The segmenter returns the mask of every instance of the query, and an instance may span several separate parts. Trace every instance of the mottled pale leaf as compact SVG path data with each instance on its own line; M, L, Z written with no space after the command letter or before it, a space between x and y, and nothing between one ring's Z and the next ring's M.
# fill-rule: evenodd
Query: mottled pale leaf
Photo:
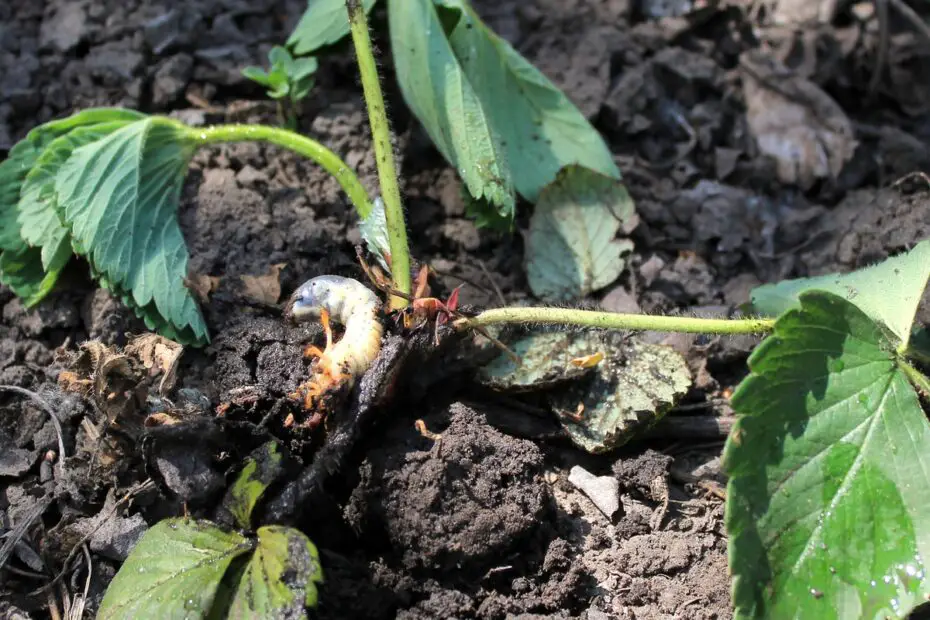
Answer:
M280 526L267 526L258 529L258 544L238 583L227 617L232 620L243 620L255 618L306 618L304 608L316 606L318 596L317 584L323 582L323 574L316 548L306 536L296 529Z
M509 44L485 25L466 0L434 0L457 61L491 121L504 149L514 184L519 194L534 202L545 186L551 183L562 168L571 164L578 164L616 179L620 179L620 173L604 140L572 102L539 71Z
M268 442L257 449L247 458L243 467L235 481L224 498L223 506L233 517L239 526L246 529L251 528L251 514L270 484L274 482L282 472L281 457L278 446L275 442Z
M628 233L635 225L636 217L632 201L623 185L614 179L577 166L571 166L561 171L553 183L543 190L531 219L525 247L525 261L530 288L537 297L554 301L565 301L583 297L614 282L622 272L625 262L622 255L632 250L632 241L615 239L621 228Z
M846 274L832 274L810 278L795 279L758 287L751 292L751 303L755 311L770 316L777 316L789 309L799 307L799 294L809 290L824 290L841 296L854 304L875 320L885 324L903 343L908 341L913 321L930 273L930 241L926 240L919 243L909 251L887 259L875 265Z
M225 532L208 522L176 518L161 521L144 534L109 585L97 615L98 620L150 618L179 619L205 616L213 604L221 579L234 558L250 551L254 543L234 532Z
M773 333L750 355L751 375L740 384L731 401L739 417L726 446L723 459L729 477L726 516L736 618L816 618L826 620L903 617L930 594L924 563L930 552L930 426L916 394L895 355L896 336L845 298L821 291L800 293L796 307L779 317Z
M493 127L491 117L493 110L487 109L470 81L454 51L432 0L406 0L402 2L388 2L388 10L393 58L400 88L408 105L423 125L439 151L457 170L471 195L485 200L497 214L480 223L488 223L499 217L509 223L513 218L515 199L512 176L501 138L502 129Z
M206 327L195 300L184 284L187 273L188 253L177 219L178 202L187 167L196 145L187 126L166 118L150 117L130 124L97 141L77 149L61 168L56 180L59 205L64 220L70 226L75 245L85 250L94 269L122 291L131 295L134 308L146 308L153 305L161 317L173 326L177 336L162 334L185 344L202 344L208 340Z
M671 348L638 342L615 333L590 331L586 332L535 332L515 338L500 337L521 359L519 366L504 352L479 370L477 377L481 383L496 390L519 392L552 388L550 401L567 433L577 445L592 453L604 452L627 442L658 421L687 391L691 384L690 372L682 356Z
M605 359L598 364L591 376L555 393L552 397L552 403L563 426L575 444L592 453L600 453L622 445L639 435L663 417L690 388L692 380L687 364L679 353L668 347L624 339L614 334L600 335ZM592 339L598 337L596 332L591 334Z
M302 56L313 52L322 47L337 42L349 33L348 15L345 0L309 0L306 10L292 33L288 39L287 44L293 51L295 55ZM374 5L376 0L360 0L367 14Z
M508 341L507 346L522 360L519 365L507 353L502 353L479 371L477 379L492 389L518 392L548 388L560 383L578 378L592 370L573 363L573 361L603 350L603 343L598 337L590 334L560 331L530 333L514 341Z

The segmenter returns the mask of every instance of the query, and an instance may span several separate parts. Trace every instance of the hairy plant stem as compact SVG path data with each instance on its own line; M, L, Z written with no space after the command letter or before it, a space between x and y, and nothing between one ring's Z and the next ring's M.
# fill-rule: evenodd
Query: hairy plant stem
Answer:
M622 330L728 334L744 334L769 332L773 327L776 319L708 319L688 317L627 314L560 308L538 307L507 307L487 310L474 317L459 319L454 323L456 328L463 329L508 323L539 324L554 324Z
M930 379L920 371L901 357L897 360L898 365L915 388L926 398L930 398Z
M261 141L279 146L311 159L336 178L354 206L360 218L366 220L373 208L367 192L352 169L333 152L318 142L294 132L285 129L261 125L230 124L203 128L184 127L201 146L223 143L254 141Z
M345 0L358 64L372 132L377 166L390 248L390 261L394 289L408 296L411 290L410 260L406 228L393 153L391 134L365 12L360 0ZM394 295L389 303L392 309L402 309L409 303L406 298Z

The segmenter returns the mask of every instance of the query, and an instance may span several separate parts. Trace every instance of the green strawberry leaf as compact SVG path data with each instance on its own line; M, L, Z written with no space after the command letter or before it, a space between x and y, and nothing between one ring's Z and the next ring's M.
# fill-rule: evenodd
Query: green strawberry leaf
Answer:
M500 219L509 223L513 219L514 189L529 201L536 201L542 189L553 181L561 168L574 163L619 180L620 174L603 139L565 95L505 41L488 28L465 0L413 0L388 3L392 47L398 79L405 99L443 156L458 170L472 196L481 199L497 213L481 218L487 224Z
M268 58L272 68L280 68L289 74L293 62L293 58L286 48L281 46L275 46L269 51Z
M318 599L317 584L323 582L323 574L316 547L306 536L296 529L282 526L267 526L257 529L258 545L241 574L226 618L243 620L255 618L305 618L305 607L315 607Z
M739 417L723 453L729 479L726 513L735 618L901 618L930 595L924 559L930 552L930 427L907 375L916 372L894 353L900 337L842 296L822 291L806 291L797 296L797 305L778 318L772 333L749 358L750 375L737 389L731 402Z
M160 313L153 302L142 306L137 305L131 292L127 292L119 286L108 280L105 275L100 274L91 263L90 270L92 275L101 287L109 291L116 297L140 319L144 322L146 328L180 344L197 343L198 338L195 332L189 327L180 329L165 319ZM84 255L85 253L75 248L75 253Z
M250 66L243 69L242 72L243 76L263 86L268 87L271 85L271 79L268 73L262 68L255 66Z
M0 163L0 250L7 251L20 251L27 245L22 238L18 218L18 204L20 199L21 189L26 176L37 158L42 151L29 141L28 138L16 144L10 151L7 159Z
M287 45L296 56L302 56L313 52L324 46L336 43L349 33L348 15L345 0L309 0L307 8L287 41ZM370 12L376 0L362 0L362 4L366 13Z
M314 57L306 57L304 58L298 58L293 60L289 73L291 80L296 83L306 79L316 73L318 69L318 60Z
M223 576L234 559L253 549L253 542L235 532L225 532L208 522L177 518L163 520L148 530L139 541L110 584L100 606L97 616L98 620L141 618L176 618L205 617L213 605Z
M78 127L120 120L132 120L143 118L142 114L133 111L116 108L95 108L84 110L66 118L49 122L33 129L10 150L7 159L0 163L0 250L19 250L25 245L20 236L20 227L18 221L18 208L22 185L39 156L52 141Z
M0 281L7 285L30 306L39 302L54 286L59 272L69 258L59 247L48 252L49 270L43 269L42 256L39 250L31 251L24 239L19 217L23 185L36 162L48 146L58 138L78 128L117 121L129 121L144 117L137 112L116 108L95 108L82 111L63 119L55 120L35 128L13 147L7 157L0 165L0 249L14 253L4 260L0 257Z
M94 142L75 149L55 178L60 212L65 223L70 227L74 245L84 250L95 271L120 291L131 293L133 308L143 309L153 305L157 312L178 334L191 333L193 338L179 340L183 344L202 344L208 341L207 329L195 299L186 286L188 253L177 218L177 209L185 173L196 146L190 128L168 118L148 117L125 126Z
M538 70L484 23L466 0L434 0L447 36L456 57L502 140L517 191L526 199L535 202L542 189L553 181L560 170L569 164L578 164L616 179L620 179L620 173L605 142L574 104Z
M591 376L556 392L551 399L553 408L560 413L559 420L573 442L590 453L601 453L621 446L640 435L664 417L688 391L692 383L691 373L682 355L670 347L627 339L617 334L606 334L590 338L592 344L600 340L601 348L591 350L605 353L605 359L597 364ZM572 417L580 402L583 408L580 416Z
M633 249L632 241L614 239L618 231L631 232L637 222L632 200L624 186L614 179L573 164L562 170L554 181L542 191L530 222L525 249L525 261L529 286L536 296L550 301L567 301L583 297L612 283L619 277L625 265L624 255Z
M62 266L52 264L63 255L66 262L70 255L70 236L66 227L61 223L57 209L57 195L55 191L55 179L59 170L75 149L100 139L131 122L127 119L79 127L52 141L37 159L27 175L22 187L19 205L19 220L22 237L30 246L41 248L42 266L49 271ZM66 253L62 251L62 246L68 247Z
M751 292L751 303L754 311L770 316L778 316L788 309L798 307L800 294L808 290L825 290L841 296L854 303L874 320L882 322L906 345L908 341L915 315L930 274L930 239L919 243L909 251L887 259L875 265L846 274L831 274L815 277L790 280L758 287Z
M57 281L59 273L70 257L70 247L64 246L65 257L53 259L56 268L47 272L43 269L40 250L36 248L24 247L18 250L5 250L0 256L0 283L8 286L17 296L21 298L24 306L28 308L37 304L52 291Z
M441 153L458 171L472 196L483 199L509 224L513 218L515 203L513 182L502 140L501 129L493 126L492 111L486 107L457 57L432 0L410 0L388 3L389 27L398 82L405 99Z

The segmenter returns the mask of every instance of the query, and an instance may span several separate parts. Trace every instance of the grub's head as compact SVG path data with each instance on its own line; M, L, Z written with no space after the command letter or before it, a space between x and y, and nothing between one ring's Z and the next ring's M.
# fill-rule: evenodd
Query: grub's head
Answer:
M347 278L330 275L324 275L310 279L297 288L290 298L285 308L285 318L289 321L296 323L319 318L324 307L331 313L335 306L340 306L345 293Z

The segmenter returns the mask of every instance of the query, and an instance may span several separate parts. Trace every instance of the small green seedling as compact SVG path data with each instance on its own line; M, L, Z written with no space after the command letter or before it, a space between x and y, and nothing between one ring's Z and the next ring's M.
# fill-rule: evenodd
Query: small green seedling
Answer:
M299 103L308 96L315 83L314 76L318 68L318 60L314 57L293 57L285 47L275 46L270 51L268 56L270 67L268 71L256 66L246 67L242 72L245 77L267 88L267 95L278 102L279 116L284 116L281 106L282 101L288 102L285 125L292 129L296 127L296 114Z

